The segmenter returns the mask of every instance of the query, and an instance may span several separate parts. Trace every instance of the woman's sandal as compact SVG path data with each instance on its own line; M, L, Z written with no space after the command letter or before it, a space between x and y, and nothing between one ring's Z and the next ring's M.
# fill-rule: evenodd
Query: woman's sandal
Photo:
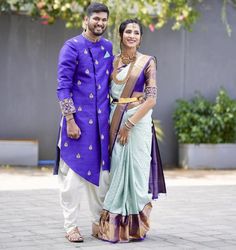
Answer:
M67 233L65 237L71 242L83 242L84 240L84 239L80 233L79 229L77 228L79 227L76 227L73 229L68 233Z

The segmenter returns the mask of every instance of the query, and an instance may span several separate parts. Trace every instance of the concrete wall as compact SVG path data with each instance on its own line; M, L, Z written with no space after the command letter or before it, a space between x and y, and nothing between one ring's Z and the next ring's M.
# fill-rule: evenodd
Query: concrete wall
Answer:
M65 29L63 22L58 22L52 26L44 26L24 16L8 15L1 15L0 20L0 112L1 116L0 123L0 139L39 139L40 160L54 159L56 141L60 112L56 96L57 57L60 48L65 40L79 33L81 31ZM177 163L177 143L173 128L172 113L175 106L175 100L179 98L191 98L197 89L210 99L214 98L220 86L224 86L229 92L232 97L236 98L236 73L235 69L236 61L236 11L230 8L228 10L228 17L233 29L231 39L227 36L225 28L220 19L221 0L209 1L200 6L202 15L199 22L194 26L192 34L186 31L173 32L167 27L159 31L151 32L145 29L141 51L156 56L158 60L158 104L154 111L154 118L160 118L165 135L164 141L160 144L163 160L166 165L172 165Z

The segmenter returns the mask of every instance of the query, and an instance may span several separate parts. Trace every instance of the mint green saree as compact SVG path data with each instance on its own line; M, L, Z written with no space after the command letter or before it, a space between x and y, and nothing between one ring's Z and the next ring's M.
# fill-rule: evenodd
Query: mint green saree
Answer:
M152 109L131 129L128 141L128 143L123 146L116 140L115 140L111 156L110 187L105 199L103 208L104 208L100 221L98 238L112 242L127 242L131 240L140 240L144 239L149 228L149 217L152 207L151 202L152 196L148 193L151 157L152 137L152 117L151 119ZM113 98L119 99L125 87L125 84L118 84L112 81L110 91ZM124 113L119 127L123 126L124 122L136 112L140 107L140 105L127 110ZM130 66L129 64L117 74L117 78L121 80L125 78ZM112 121L117 104L112 103L111 106L110 123Z

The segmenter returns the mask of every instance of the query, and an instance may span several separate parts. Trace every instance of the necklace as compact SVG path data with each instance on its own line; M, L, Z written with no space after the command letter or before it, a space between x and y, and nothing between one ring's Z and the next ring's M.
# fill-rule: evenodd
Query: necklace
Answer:
M121 56L121 60L123 64L128 64L136 61L136 56L137 58L136 52L130 55L123 53L121 53L120 58Z
M93 38L87 34L86 33L84 30L82 33L83 37L84 37L88 40L94 43L99 41L101 37L95 38Z
M135 59L131 63L130 61L130 66L125 78L121 80L120 81L117 77L118 72L118 68L120 60L122 61L122 59L121 55L118 55L116 59L114 61L114 69L112 74L111 77L116 84L125 84L127 81L129 77L136 60L136 58L135 56Z

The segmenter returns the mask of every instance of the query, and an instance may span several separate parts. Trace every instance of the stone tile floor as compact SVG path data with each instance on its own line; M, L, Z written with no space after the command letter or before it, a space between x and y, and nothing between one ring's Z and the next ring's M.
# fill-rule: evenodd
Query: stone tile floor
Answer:
M113 244L97 240L91 236L91 229L87 201L83 201L81 209L81 230L85 238L85 243L69 243L64 237L62 212L59 204L56 177L51 175L51 170L47 168L15 168L1 166L0 171L0 249L33 250L48 250L79 249L83 250L124 249L146 250L151 249L200 249L220 249L230 250L236 249L236 170L221 171L207 170L165 170L168 194L153 203L153 210L151 216L151 229L145 241L132 243Z

